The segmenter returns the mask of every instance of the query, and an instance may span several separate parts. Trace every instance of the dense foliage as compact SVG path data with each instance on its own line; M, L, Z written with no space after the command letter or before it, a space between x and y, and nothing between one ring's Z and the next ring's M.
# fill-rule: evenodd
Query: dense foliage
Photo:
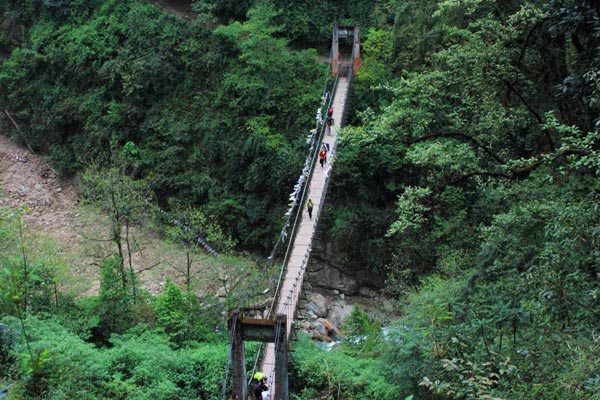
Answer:
M71 173L93 164L83 176L91 198L112 213L114 255L102 261L100 295L80 301L59 288L69 284L63 261L27 238L19 217L5 212L0 215L1 298L0 381L16 381L15 396L66 398L214 398L226 356L218 305L200 305L192 293L170 282L156 299L139 290L125 260L127 238L122 227L135 222L148 203L157 201L211 233L223 247L264 248L274 239L287 198L304 156L304 138L325 72L312 50L292 51L288 45L327 40L332 20L361 24L363 64L353 84L348 124L343 130L322 227L322 238L349 260L348 270L362 268L387 277L385 291L404 316L383 329L358 309L345 322L346 340L327 354L305 338L294 344L291 384L294 398L380 399L600 399L600 249L598 242L600 220L599 45L599 4L590 0L392 0L380 2L197 1L193 23L169 15L154 5L133 1L3 1L0 37L0 104L19 125L5 118L2 126L34 150L47 154L63 172ZM187 246L186 232L170 229L167 236Z
M2 4L7 26L27 30L28 34L12 51L0 70L0 101L18 122L19 132L5 119L5 126L35 151L46 152L62 172L74 172L90 162L116 163L115 157L126 144L133 157L129 173L139 179L146 178L161 204L166 205L172 198L191 204L218 218L218 222L246 248L262 248L272 241L289 191L305 157L304 137L312 121L311 113L319 98L324 68L316 64L314 51L289 51L285 40L275 37L279 29L269 22L276 17L275 9L266 4L252 10L244 23L236 22L214 28L209 15L189 23L170 15L154 5L133 1L83 2L79 5L33 1L22 4Z
M364 65L354 85L354 114L343 138L332 184L327 238L361 267L387 273L387 294L400 300L405 317L397 322L400 346L388 346L386 377L399 384L403 395L415 394L422 398L600 398L598 329L600 321L598 240L600 181L597 74L600 39L597 34L599 10L596 2L560 1L463 1L404 1L397 6L394 26L373 27L364 41Z
M17 370L18 363L8 372L16 375L20 373L31 374L31 378L12 387L10 391L12 398L87 399L109 398L114 399L148 399L153 398L170 399L217 399L220 392L221 371L226 360L227 344L205 343L174 350L165 336L155 332L134 333L112 337L110 348L97 348L81 339L52 319L41 320L31 317L26 320L29 350L15 345L15 352L33 352L35 361L26 358L21 372ZM3 321L9 326L15 322L6 317ZM2 333L8 336L11 331L7 330Z
M245 283L236 285L236 292L220 298L212 292L190 285L184 290L168 278L162 294L153 296L136 286L137 276L127 273L123 279L123 263L117 253L103 260L100 269L100 290L97 296L81 297L81 277L73 276L61 246L31 231L19 213L0 209L0 276L0 386L9 388L9 399L47 398L56 399L145 399L149 398L176 399L219 398L229 348L226 325L223 316L232 304L239 304L256 286L258 275L251 276L247 271L256 269L246 261L224 256L213 262L212 268L218 269L219 264L227 264L231 274L245 277ZM249 345L248 350L249 364L255 352L256 346Z

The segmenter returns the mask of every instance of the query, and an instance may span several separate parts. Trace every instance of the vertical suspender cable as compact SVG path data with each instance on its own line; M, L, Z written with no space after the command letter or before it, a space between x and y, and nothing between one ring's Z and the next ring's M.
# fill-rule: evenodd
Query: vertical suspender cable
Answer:
M221 400L226 400L226 395L227 383L231 366L232 361L233 347L233 342L236 328L237 324L237 313L235 313L232 319L232 325L230 329L229 351L225 369L225 375L222 383Z

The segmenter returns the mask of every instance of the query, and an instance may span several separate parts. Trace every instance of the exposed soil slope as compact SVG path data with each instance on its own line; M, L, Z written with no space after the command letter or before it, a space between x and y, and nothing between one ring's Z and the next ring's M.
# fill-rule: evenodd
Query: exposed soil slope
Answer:
M15 210L25 210L24 217L29 234L42 235L54 240L63 248L64 256L72 267L71 274L75 280L82 283L77 289L82 294L96 294L99 286L98 266L103 258L115 252L114 245L110 242L109 225L107 218L91 207L81 207L79 200L79 194L74 181L62 179L44 159L13 143L7 136L0 134L0 207ZM184 262L184 255L172 245L161 240L160 236L147 227L137 227L132 230L133 245L132 260L139 280L143 287L153 293L160 292L168 275L177 281L181 281ZM202 269L197 262L194 269Z
M12 143L8 137L0 134L0 199L0 206L12 209L28 208L30 211L25 214L25 219L31 227L46 234L50 234L65 245L70 247L76 246L78 242L76 228L81 226L78 220L77 206L78 202L78 194L73 182L61 179L51 167L38 156L33 155L26 150Z

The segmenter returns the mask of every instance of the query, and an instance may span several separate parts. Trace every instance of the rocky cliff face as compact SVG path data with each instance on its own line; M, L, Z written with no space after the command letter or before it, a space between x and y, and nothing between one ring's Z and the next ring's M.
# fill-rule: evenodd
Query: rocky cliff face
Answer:
M311 256L309 261L305 300L301 302L301 311L299 315L302 329L311 335L315 340L326 341L333 341L343 337L343 323L356 305L376 320L385 321L393 312L393 305L383 297L379 290L384 286L384 276L371 273L358 265L346 254L330 242L319 235L314 241Z
M385 277L381 274L374 274L358 265L346 254L335 246L331 241L327 241L319 236L314 239L312 252L308 268L314 286L325 289L336 290L344 294L353 296L374 297L377 295L377 291L384 286Z

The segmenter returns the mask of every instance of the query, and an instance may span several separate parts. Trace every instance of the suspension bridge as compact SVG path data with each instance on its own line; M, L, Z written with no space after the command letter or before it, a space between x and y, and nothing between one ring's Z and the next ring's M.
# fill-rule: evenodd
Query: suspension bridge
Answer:
M341 27L336 24L333 28L330 64L333 81L331 88L325 87L322 102L317 112L316 127L312 132L310 139L310 152L299 180L291 196L292 204L286 215L287 220L275 248L283 242L288 242L281 264L280 272L274 296L266 317L258 318L247 314L240 310L233 313L229 321L230 339L230 355L222 388L221 400L229 398L240 400L249 398L249 379L257 368L266 376L271 400L289 400L288 381L288 356L289 344L294 328L294 320L311 251L312 243L323 207L329 181L335 160L338 132L343 122L352 78L357 72L360 66L360 47L358 26L347 28ZM246 369L244 341L258 341L266 344L259 353L254 369L248 376ZM352 38L351 57L344 60L341 56L339 39ZM324 113L333 107L333 125L328 127L323 117ZM328 149L326 163L317 163L320 149ZM309 198L315 204L311 218L306 211L306 203ZM272 260L275 253L274 249L268 260ZM229 387L229 374L231 370L231 384Z

